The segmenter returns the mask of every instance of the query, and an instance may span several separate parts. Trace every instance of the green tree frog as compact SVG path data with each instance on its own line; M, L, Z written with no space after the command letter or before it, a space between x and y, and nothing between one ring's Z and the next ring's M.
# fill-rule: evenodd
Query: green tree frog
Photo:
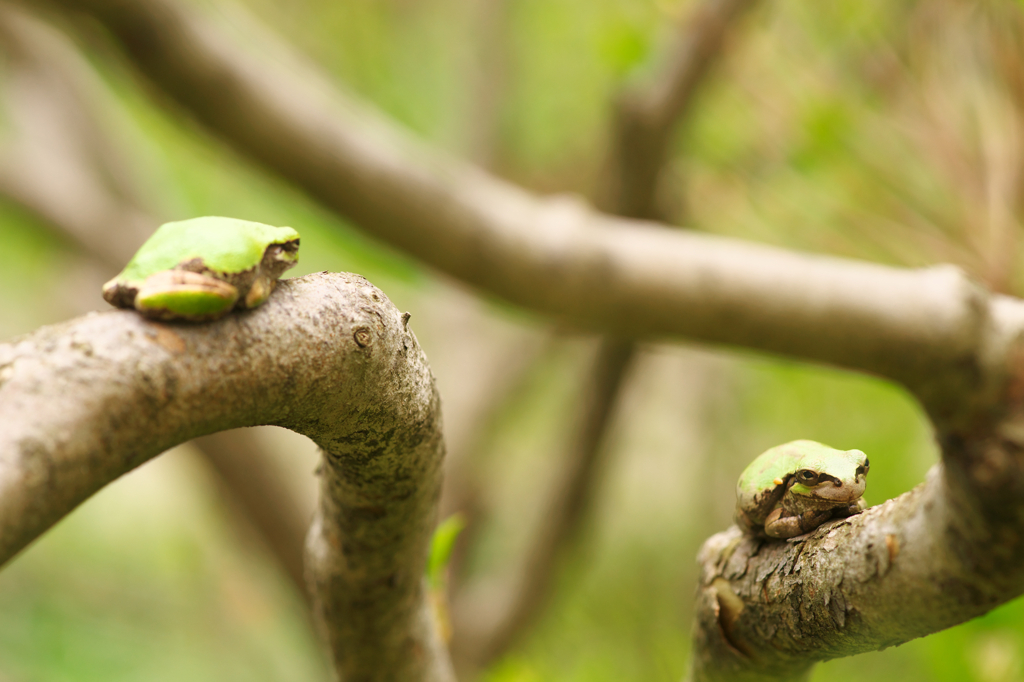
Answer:
M135 309L147 317L155 319L200 321L217 319L236 308L254 308L266 300L283 272L297 263L300 237L294 229L223 217L202 217L162 224L142 246L120 274L105 284L102 291L104 299L114 306Z
M863 498L869 466L868 457L860 450L838 450L810 440L798 440L769 449L759 456L743 471L737 484L736 524L745 532L759 537L790 538L809 532L831 518L857 514L865 508Z

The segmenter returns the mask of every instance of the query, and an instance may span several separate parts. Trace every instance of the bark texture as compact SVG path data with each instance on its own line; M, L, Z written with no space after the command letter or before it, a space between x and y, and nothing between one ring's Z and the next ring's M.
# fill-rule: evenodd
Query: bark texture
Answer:
M974 618L1024 593L1024 373L1024 303L1002 297L972 298L976 307L973 351L937 374L944 378L917 395L930 410L943 458L918 488L858 515L823 526L809 534L783 542L752 539L734 527L709 539L700 553L701 574L691 675L694 682L804 680L814 662L889 647ZM941 401L934 388L946 386Z
M405 317L379 290L357 275L323 273L281 283L268 302L252 312L235 314L213 324L166 324L148 321L128 310L95 314L40 330L0 347L0 411L5 427L0 434L0 563L5 562L102 486L168 448L195 437L245 425L275 424L307 435L323 449L321 505L308 539L308 575L318 616L342 680L451 680L450 665L434 629L422 586L427 549L435 518L443 450L438 399L428 367Z

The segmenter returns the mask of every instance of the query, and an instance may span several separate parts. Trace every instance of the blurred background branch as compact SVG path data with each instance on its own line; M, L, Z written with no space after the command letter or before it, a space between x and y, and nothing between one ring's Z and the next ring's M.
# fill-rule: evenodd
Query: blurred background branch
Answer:
M755 0L705 0L692 10L692 16L680 26L678 37L668 49L669 55L658 67L658 73L647 83L626 88L619 94L613 116L610 159L606 185L597 197L597 205L617 215L660 222L671 222L666 211L658 207L658 190L665 186L664 168L672 156L672 143L679 130L685 127L701 85L727 48L731 30L742 14L755 4Z
M635 342L623 339L601 339L579 393L570 441L559 459L561 470L542 504L544 508L529 543L506 576L481 578L482 588L462 590L455 609L453 656L462 678L469 679L499 659L535 623L550 600L558 571L565 563L565 555L579 548L578 537L591 511L607 453L615 407L637 350ZM606 210L622 216L666 221L666 216L655 208L655 196L672 137L671 133L683 125L686 112L702 78L709 73L724 42L725 30L750 2L713 2L702 3L692 21L681 22L671 58L642 90L634 89L618 99L606 184L613 189L596 193L597 202ZM488 30L487 64L504 63L495 53L495 36ZM490 12L507 11L504 3L495 3ZM496 120L495 111L487 109L487 120Z

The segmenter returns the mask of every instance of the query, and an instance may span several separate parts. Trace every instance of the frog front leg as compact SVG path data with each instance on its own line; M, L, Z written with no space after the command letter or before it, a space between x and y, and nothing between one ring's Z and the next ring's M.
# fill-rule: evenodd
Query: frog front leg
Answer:
M820 510L810 510L801 514L783 516L785 510L780 506L771 512L765 520L765 533L770 537L781 539L791 538L809 532L831 518L833 513L832 509Z
M867 506L863 498L861 498L843 507L838 507L833 510L833 516L842 517L846 517L861 513Z

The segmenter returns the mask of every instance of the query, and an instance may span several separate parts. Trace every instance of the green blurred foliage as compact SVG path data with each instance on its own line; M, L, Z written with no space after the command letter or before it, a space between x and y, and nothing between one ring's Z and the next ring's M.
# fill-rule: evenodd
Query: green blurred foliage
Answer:
M766 2L745 18L677 139L661 193L689 227L804 250L912 266L953 261L998 290L1021 293L1019 203L996 180L1020 145L1021 4L979 0ZM874 378L731 350L653 347L619 410L595 513L573 558L559 573L557 597L537 628L486 676L490 682L679 680L685 669L696 572L693 558L704 538L730 524L735 478L749 460L768 446L799 437L867 451L873 463L866 499L874 505L916 486L937 456L926 419L903 390ZM112 485L29 549L0 575L0 682L71 680L322 680L325 668L298 601L261 552L233 535L216 492L186 454L173 453ZM470 132L483 114L494 115L492 170L535 190L593 193L606 151L608 117L618 87L654 77L677 28L699 0L491 0L414 0L293 1L250 0L251 9L342 83L421 136L455 153L476 157ZM360 271L417 319L417 300L436 287L435 275L252 166L140 86L107 49L89 56L134 126L132 152L155 215L168 219L220 214L298 227L304 238L298 275L322 269ZM468 562L472 573L499 569L522 550L556 469L591 346L585 340L561 340L533 367L486 436L481 459L494 511ZM820 665L813 679L841 681L883 679L1007 681L1024 679L1024 606L1017 600L963 626L886 651ZM0 335L6 338L75 314L68 303L82 259L72 244L20 209L0 202ZM496 303L491 314L515 321L536 318ZM230 23L233 16L213 0L194 3ZM488 87L499 94L495 109L480 106ZM993 202L1008 204L1009 220L993 211Z
M308 632L303 603L250 539L237 537L199 461L182 447L126 476L68 517L5 569L0 579L0 679L13 682L79 682L87 680L299 680L324 679L325 662Z

